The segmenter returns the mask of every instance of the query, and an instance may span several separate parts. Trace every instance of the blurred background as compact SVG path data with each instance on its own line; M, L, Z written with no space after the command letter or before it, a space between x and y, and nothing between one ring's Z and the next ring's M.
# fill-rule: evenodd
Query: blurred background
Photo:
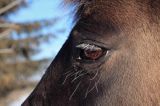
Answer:
M73 26L72 21L72 8L63 4L62 0L0 0L0 106L20 106L20 105L32 91L44 73L46 69L54 58L61 47L67 38Z

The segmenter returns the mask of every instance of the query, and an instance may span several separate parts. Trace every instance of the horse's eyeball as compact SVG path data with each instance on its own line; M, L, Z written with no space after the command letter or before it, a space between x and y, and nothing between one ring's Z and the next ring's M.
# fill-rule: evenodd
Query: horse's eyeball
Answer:
M79 58L79 59L83 60L81 59L86 60L97 60L105 54L105 50L100 47L99 47L95 45L89 44L83 44L85 43L81 44L77 46L76 47L80 49Z
M89 50L85 50L83 51L85 56L85 57L91 60L96 60L100 57L102 56L103 52L102 50L97 50L93 51Z

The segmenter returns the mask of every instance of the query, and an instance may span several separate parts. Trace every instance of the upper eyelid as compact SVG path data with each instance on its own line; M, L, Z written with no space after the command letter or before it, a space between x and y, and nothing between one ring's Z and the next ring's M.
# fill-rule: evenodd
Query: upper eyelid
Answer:
M80 48L81 49L94 51L97 50L101 50L103 49L93 44L85 43L80 43L82 44L78 44L76 47L76 48Z
M76 42L76 45L82 44L83 43L97 46L97 47L105 49L111 49L111 45L109 43L105 42L105 43L97 41L93 39L87 38L83 38L83 40L79 42Z

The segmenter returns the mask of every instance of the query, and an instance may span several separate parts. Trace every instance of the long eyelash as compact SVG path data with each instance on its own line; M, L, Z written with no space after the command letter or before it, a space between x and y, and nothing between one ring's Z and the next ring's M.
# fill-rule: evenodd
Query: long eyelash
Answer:
M76 47L81 49L93 51L99 50L103 50L101 48L95 45L83 43L76 46Z

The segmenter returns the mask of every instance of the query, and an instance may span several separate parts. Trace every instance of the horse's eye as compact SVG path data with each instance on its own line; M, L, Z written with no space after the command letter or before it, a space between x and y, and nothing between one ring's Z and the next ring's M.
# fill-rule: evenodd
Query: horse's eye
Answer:
M77 46L76 46L79 50L79 58L77 59L82 60L98 60L98 59L106 54L106 50L105 50L102 48L95 45L89 44L83 44L85 43L81 44Z

